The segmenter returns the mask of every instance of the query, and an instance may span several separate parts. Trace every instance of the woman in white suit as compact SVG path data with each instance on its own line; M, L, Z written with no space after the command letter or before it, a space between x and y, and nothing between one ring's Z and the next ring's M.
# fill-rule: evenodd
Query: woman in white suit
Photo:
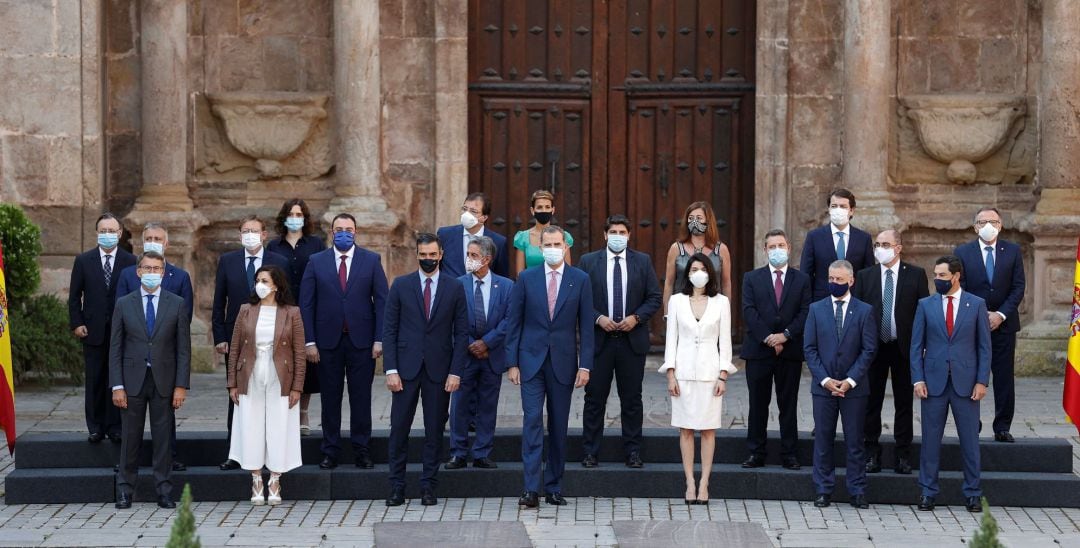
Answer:
M672 425L680 429L680 446L686 482L686 504L707 504L709 497L708 485L715 446L714 429L721 427L722 397L726 390L727 377L738 370L732 365L732 348L730 334L730 306L728 298L720 294L711 260L698 252L690 258L681 293L673 294L667 306L667 332L664 364L658 371L667 375L672 404ZM694 431L701 432L701 452L702 472L700 481L695 488L694 473Z

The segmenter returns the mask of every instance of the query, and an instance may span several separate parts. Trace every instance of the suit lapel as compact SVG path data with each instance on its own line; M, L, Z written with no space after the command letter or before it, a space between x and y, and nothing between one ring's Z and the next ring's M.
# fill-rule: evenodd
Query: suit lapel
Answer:
M358 277L360 261L359 247L354 245L353 254L350 263L350 268L348 269L345 293L347 294L351 289L355 282L356 277Z
M968 293L964 291L956 304L957 308L952 337L956 336L959 331L962 324L970 320L972 312L970 306L970 301L967 297Z
M413 294L416 301L417 308L422 316L424 312L423 294L422 291L422 285L418 274L414 273L408 277L410 293ZM428 320L425 317L425 322Z
M606 247L601 256L602 262L601 260L602 269L593 269L591 270L601 276L601 281L600 286L602 289L601 293L603 305L601 310L606 312L612 307L608 296L609 292L607 272L608 262Z
M490 319L495 309L495 302L497 298L501 298L500 295L502 286L500 282L495 279L493 274L491 284L489 290L489 296L486 308L486 320L490 322Z
M943 299L942 294L935 294L933 297L934 309L930 315L931 321L934 322L935 326L946 339L950 339L945 321Z
M285 322L286 312L284 306L280 305L276 307L275 322L275 330L274 341L281 340L284 334L286 321Z
M441 273L440 274L438 282L434 283L435 291L432 298L431 308L429 318L435 318L439 305L445 296L445 292L450 290L448 284L452 282L445 274Z
M564 266L556 302L552 319L558 315L563 305L569 297L568 296L569 290L573 288L573 283L569 279L569 269L570 267L564 264Z
M166 312L168 312L166 300L161 297L164 295L165 290L159 287L157 294L155 296L157 301L154 306L155 308L155 320L154 329L149 338L151 341L155 338L157 333L160 331L162 320ZM144 311L144 323L145 321L145 309Z
M844 316L844 320L842 325L840 341L842 342L847 335L854 318L854 297L849 297Z

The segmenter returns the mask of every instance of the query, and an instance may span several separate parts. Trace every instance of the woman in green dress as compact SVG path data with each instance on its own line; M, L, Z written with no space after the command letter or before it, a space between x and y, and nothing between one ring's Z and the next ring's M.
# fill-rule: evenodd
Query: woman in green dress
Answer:
M513 245L516 249L515 258L515 273L520 274L524 269L543 264L543 256L540 246L540 236L544 228L551 224L554 213L554 197L551 192L544 190L538 190L532 194L530 212L536 221L532 228L517 232L513 240ZM567 247L573 247L573 239L568 231L564 231ZM572 260L568 252L565 258L566 264L570 264Z

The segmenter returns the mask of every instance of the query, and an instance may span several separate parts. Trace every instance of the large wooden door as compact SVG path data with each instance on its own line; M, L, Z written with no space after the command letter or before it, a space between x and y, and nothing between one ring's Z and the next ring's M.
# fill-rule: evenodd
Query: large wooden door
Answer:
M755 1L747 0L471 0L469 18L470 188L493 196L492 228L510 236L529 225L528 195L540 188L555 189L557 220L575 236L574 257L602 246L604 218L613 213L625 213L633 220L631 246L652 254L658 275L662 277L667 250L683 228L685 206L696 200L710 201L722 222L721 237L732 248L733 302L737 304L740 274L751 268L756 239L753 234L753 86Z

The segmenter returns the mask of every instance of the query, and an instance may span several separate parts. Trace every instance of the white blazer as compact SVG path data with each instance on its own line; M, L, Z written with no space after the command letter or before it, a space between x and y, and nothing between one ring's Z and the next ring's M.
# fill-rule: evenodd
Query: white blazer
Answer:
M721 371L727 371L730 375L738 371L732 363L732 348L730 326L730 306L728 298L720 293L708 299L706 309L700 321L694 317L688 295L678 293L671 296L667 308L668 312L664 362L658 372L663 373L674 368L676 380L716 381Z

